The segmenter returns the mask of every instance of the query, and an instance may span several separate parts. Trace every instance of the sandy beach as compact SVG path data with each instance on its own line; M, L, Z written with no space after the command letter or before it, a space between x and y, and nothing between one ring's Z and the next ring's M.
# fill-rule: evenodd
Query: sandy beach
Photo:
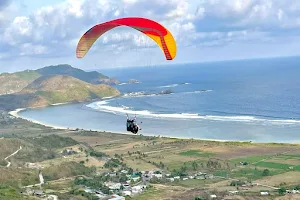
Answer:
M63 127L65 126L59 126L47 123L41 122L37 120L30 119L19 115L18 113L22 111L24 111L29 108L19 108L15 110L9 112L9 114L17 118L21 118L28 121L48 127L55 129L70 130L77 130L73 128ZM161 137L173 139L180 139L191 140L189 139L198 140L208 141L225 142L230 142L231 140L204 139L192 138L186 137L182 137L164 136L158 136ZM132 136L136 135L128 132L114 132L96 129L88 129L90 130L85 130L87 131L92 130L90 131L104 132L108 133L117 134L134 135ZM150 133L144 133L141 135L150 136L156 136ZM60 103L56 104L52 104L51 106L56 106L65 104L67 103ZM244 141L234 141L237 142L246 142ZM141 134L136 134L138 135L136 136L140 135ZM82 130L84 130L83 128Z
M59 126L42 122L35 120L24 117L19 115L18 113L22 111L24 111L28 108L19 108L15 110L9 112L9 114L17 118L20 118L29 121L33 123L38 124L55 129L70 130L77 130L73 128L63 127L65 126ZM117 134L136 135L134 134L123 132L110 132L103 130L90 129L91 131L104 132L112 133ZM50 106L54 106L66 104L67 103L60 103L56 104L53 104ZM85 130L88 131L90 130Z

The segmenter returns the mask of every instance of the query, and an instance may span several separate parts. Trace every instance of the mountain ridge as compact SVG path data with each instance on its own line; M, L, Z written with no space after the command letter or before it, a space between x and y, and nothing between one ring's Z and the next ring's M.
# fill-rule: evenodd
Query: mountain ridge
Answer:
M0 73L0 95L12 94L20 92L24 88L29 84L38 78L42 76L57 75L64 75L71 76L83 81L93 84L98 84L115 85L119 83L119 81L115 79L110 78L106 76L101 73L95 71L87 72L81 69L74 68L70 65L66 64L61 64L57 65L46 66L35 70L25 70L17 72L11 73Z

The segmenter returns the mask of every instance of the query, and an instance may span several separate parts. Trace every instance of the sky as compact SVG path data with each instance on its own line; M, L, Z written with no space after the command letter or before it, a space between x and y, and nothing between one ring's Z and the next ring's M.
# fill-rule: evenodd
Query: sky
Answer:
M289 56L296 56L300 54L300 0L150 0L31 0L0 0L0 72L10 72L28 69L35 69L46 66L60 64L70 64L74 67L86 70L119 67L165 65L184 63L257 58ZM84 58L80 59L76 58L76 46L81 36L90 28L99 23L118 18L132 16L145 17L157 21L168 29L175 38L177 45L177 54L174 60L167 61L162 51L151 39L139 32L128 27L119 27L107 32L95 42L92 48Z

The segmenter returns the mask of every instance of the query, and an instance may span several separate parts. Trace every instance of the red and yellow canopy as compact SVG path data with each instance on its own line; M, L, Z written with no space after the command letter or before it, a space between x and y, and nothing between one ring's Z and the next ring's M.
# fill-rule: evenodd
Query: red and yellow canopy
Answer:
M83 58L87 54L89 50L97 39L106 32L116 27L121 26L127 26L135 29L145 34L152 39L157 43L164 53L167 60L173 60L176 55L176 43L171 33L164 27L158 23L149 19L136 17L130 17L126 18L122 18L95 25L91 28L83 35L79 41L77 46L76 53L77 58Z

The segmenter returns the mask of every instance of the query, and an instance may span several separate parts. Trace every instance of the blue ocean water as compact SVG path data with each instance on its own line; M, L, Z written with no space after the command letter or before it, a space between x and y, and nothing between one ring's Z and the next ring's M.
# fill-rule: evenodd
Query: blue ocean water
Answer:
M91 103L75 104L59 106L54 106L42 109L32 109L19 113L24 117L55 125L76 128L103 130L115 132L125 132L125 114L136 115L138 120L141 124L142 129L141 133L145 135L157 135L192 138L228 140L237 140L261 142L300 142L300 57L263 59L194 64L184 64L161 66L138 67L103 70L98 70L104 74L119 79L122 83L116 86L124 96L119 98L113 98ZM169 89L174 93L162 95L156 95L165 89ZM135 84L126 84L130 78L136 79L141 83Z
M127 82L130 77L139 80L140 84L121 84L116 87L123 93L128 97L124 98L113 99L105 102L95 103L89 106L106 111L113 111L117 114L122 112L140 115L144 117L150 116L155 117L197 118L224 119L228 120L273 119L287 119L300 120L300 58L279 58L275 59L267 59L210 63L200 64L183 64L174 66L121 69L102 71L104 73L117 78L123 82ZM156 94L169 88L174 93L169 95L142 95L145 94ZM130 97L127 93L131 93L134 97Z

